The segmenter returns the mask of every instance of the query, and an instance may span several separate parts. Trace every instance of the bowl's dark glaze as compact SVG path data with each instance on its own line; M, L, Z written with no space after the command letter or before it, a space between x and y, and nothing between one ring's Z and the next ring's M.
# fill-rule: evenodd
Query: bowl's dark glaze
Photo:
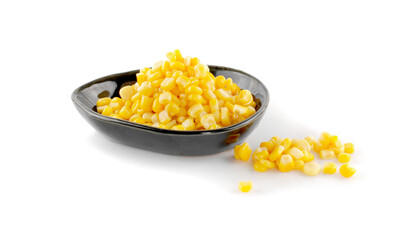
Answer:
M158 128L104 116L96 112L96 101L102 97L112 97L119 96L119 91L122 86L131 84L136 82L136 74L139 70L116 74L97 79L81 86L72 93L72 99L76 108L79 112L94 128L113 139L127 145L165 154L196 156L197 155L207 155L221 152L233 147L243 141L253 130L258 124L262 117L269 103L269 94L267 89L259 80L252 76L239 70L225 67L215 66L209 66L210 71L216 76L221 75L232 78L235 83L242 89L248 89L260 101L258 110L254 115L242 122L231 126L214 130L188 131L178 131Z

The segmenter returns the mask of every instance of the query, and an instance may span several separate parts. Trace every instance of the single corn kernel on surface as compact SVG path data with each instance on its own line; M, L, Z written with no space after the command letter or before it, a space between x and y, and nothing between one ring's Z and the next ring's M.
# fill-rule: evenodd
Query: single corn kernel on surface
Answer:
M320 158L323 159L330 159L334 158L335 154L333 150L325 149L323 150L321 150L320 153Z
M249 192L252 188L252 182L250 181L243 181L239 182L239 183L238 187L241 192Z
M303 173L304 173L309 176L314 176L318 175L321 171L321 169L320 165L313 161L312 162L306 163L304 165L303 170L302 168Z
M251 155L252 151L252 150L248 144L249 143L244 143L241 145L236 145L234 149L234 157L237 159L245 161L248 161Z
M324 167L323 172L327 174L334 174L336 171L336 164L333 162L326 162L324 165Z
M350 154L354 153L354 147L353 143L345 143L344 146L344 152Z
M348 178L352 176L353 176L356 171L356 169L347 163L345 164L343 164L340 168L340 172L342 176Z
M346 163L350 162L351 158L351 155L347 153L341 153L340 155L339 153L338 159L340 163Z

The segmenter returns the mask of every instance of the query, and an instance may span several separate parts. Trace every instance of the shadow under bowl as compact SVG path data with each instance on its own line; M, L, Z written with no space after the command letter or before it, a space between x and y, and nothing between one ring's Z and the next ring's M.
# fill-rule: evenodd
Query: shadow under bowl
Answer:
M269 102L269 92L262 82L253 76L242 71L226 67L216 66L209 66L210 72L215 76L221 75L227 78L231 78L241 89L247 89L251 91L257 104L255 114L242 122L226 127L213 130L181 131L157 128L128 121L109 117L99 114L96 110L96 102L99 98L106 97L119 97L119 91L121 87L134 84L136 81L136 74L139 70L132 71L106 76L82 85L73 92L71 97L74 104L79 113L98 131L112 139L123 144L160 153L175 155L197 156L215 154L229 149L242 142L255 128L262 118Z

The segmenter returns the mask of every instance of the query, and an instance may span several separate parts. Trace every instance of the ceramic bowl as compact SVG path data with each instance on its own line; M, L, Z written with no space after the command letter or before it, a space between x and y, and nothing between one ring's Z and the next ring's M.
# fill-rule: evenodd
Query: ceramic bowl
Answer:
M257 103L255 114L247 119L234 125L213 130L185 131L180 131L157 128L128 121L109 117L99 114L96 110L96 102L98 98L119 96L119 91L121 87L134 84L136 81L136 74L139 70L132 71L106 76L85 84L76 89L72 94L72 100L76 108L83 118L97 130L111 139L123 144L147 150L167 154L178 155L195 156L215 154L232 148L236 145L242 143L245 139L258 125L264 114L269 102L269 92L262 82L253 76L242 71L227 67L215 66L209 66L210 71L216 76L221 75L227 78L232 78L235 83L242 89L247 89L251 91Z

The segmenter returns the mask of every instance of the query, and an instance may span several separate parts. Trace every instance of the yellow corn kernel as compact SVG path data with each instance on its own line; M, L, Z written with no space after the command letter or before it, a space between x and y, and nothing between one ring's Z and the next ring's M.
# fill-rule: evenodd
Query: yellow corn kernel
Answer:
M165 78L162 82L160 86L162 90L166 91L170 91L175 88L176 84L175 83L176 80L173 78Z
M295 165L295 163L293 159L290 154L284 154L286 155L282 155L280 160L278 164L278 167L281 172L288 172L294 169Z
M320 135L319 142L325 147L323 148L327 148L329 146L330 142L331 135L327 132L322 132L321 137Z
M241 145L236 145L234 148L234 157L237 159L245 161L248 161L251 155L252 151L252 150L248 144L249 143L244 143Z
M138 118L133 121L134 122L140 124L145 124L145 122L142 118Z
M184 71L185 69L185 65L181 62L174 62L170 64L170 69L173 70L180 71Z
M241 105L246 106L250 103L253 98L251 92L248 90L241 90L238 95L237 98L236 103L240 104Z
M305 137L305 141L306 139L307 141L311 146L317 142L317 141L318 140L313 137L309 135L310 136Z
M122 118L117 114L113 114L109 116L117 119L122 119L123 120L123 118Z
M344 164L340 167L340 171L341 175L347 178L351 177L356 171L356 169L347 163L345 164Z
M173 94L171 92L167 91L162 93L159 95L159 103L163 105L165 105L172 101L173 97L172 96Z
M187 112L189 116L195 118L200 117L198 116L202 113L203 109L203 108L202 104L198 103L199 104L196 104L190 107Z
M342 144L341 146L333 148L334 147L330 147L331 150L333 150L336 156L339 156L339 154L344 153L345 149L344 145Z
M181 52L177 49L173 51L175 52L174 53L176 57L176 61L178 61L183 62L184 58L182 57Z
M337 137L339 136L334 135L330 137L330 146L334 148L338 148L338 147L342 146L342 144L339 138Z
M247 111L244 115L245 118L247 118L253 115L253 113L254 115L256 111L254 107L250 106L248 106L247 109Z
M175 62L177 60L176 56L174 52L168 52L166 55L166 57L170 60L168 61Z
M220 113L221 121L222 125L227 126L231 125L230 115L229 112L228 108L224 107L222 108L221 109L221 115Z
M254 168L256 171L263 172L267 171L268 169L266 166L262 165L258 162L255 162L254 164Z
M109 105L112 99L108 97L104 98L101 98L97 100L96 106L99 107L107 105Z
M285 151L286 151L291 147L292 143L292 142L290 138L287 138L283 139L280 145L284 146Z
M152 119L153 113L151 112L144 112L146 113L142 114L142 119L147 123L152 123Z
M109 105L115 113L116 110L120 110L123 106L124 105L124 101L120 98L116 97L112 99Z
M303 173L309 176L314 176L318 175L321 171L321 169L320 165L313 161L312 162L306 163L305 163L303 168L302 169Z
M224 105L227 109L228 107L228 109L230 112L234 113L234 105L233 104L229 102L225 102L225 105Z
M228 92L223 89L219 89L215 91L214 92L214 93L217 97L219 100L229 101L231 100L231 96Z
M269 154L266 148L257 148L252 155L252 157L254 161L259 161L257 160L263 159L268 160Z
M192 57L188 56L184 58L183 62L186 67L191 66L191 58Z
M281 156L284 150L284 146L278 145L280 146L275 147L274 149L269 156L269 160L274 162L278 160Z
M293 147L287 151L289 152L288 153L292 156L294 160L299 160L303 158L304 156L303 152L299 149L295 147Z
M166 124L170 122L171 120L171 118L166 110L164 110L160 112L158 117L161 124Z
M325 148L323 146L317 139L316 142L313 143L312 147L314 151L314 152L319 153L321 153L319 152Z
M168 60L164 61L163 61L162 65L161 70L163 73L164 74L166 74L169 70L170 72L170 61L166 61Z
M274 144L275 146L279 146L282 142L282 138L278 137L279 136L275 136L271 138L271 140Z
M209 129L211 125L212 125L216 124L215 119L213 114L207 114L201 117L201 121L200 121L203 126L205 129Z
M133 121L139 118L140 118L142 117L138 114L136 114L132 115L129 119L129 121Z
M249 192L252 188L252 183L251 181L247 181L245 182L241 181L241 183L240 181L238 187L241 192Z
M119 116L123 118L124 119L128 120L133 114L131 110L125 106L123 107L122 108L119 113Z
M161 72L154 72L156 73L151 73L153 74L148 75L147 79L148 81L152 82L159 79L163 77L163 73Z
M221 128L221 126L217 124L212 124L208 129L208 130L212 130Z
M336 164L333 162L326 162L324 165L324 167L323 172L327 174L334 174L336 171Z
M166 129L170 129L174 126L177 125L177 122L174 118L173 120L166 124Z
M190 102L199 103L203 103L204 99L201 95L191 94L188 95L188 99Z
M354 147L353 143L345 143L344 146L345 150L344 148L344 152L350 154L354 153Z
M150 82L145 82L138 88L138 92L144 96L148 96L148 97L152 96L154 92L154 88L152 87L152 83Z
M275 147L273 143L274 142L268 141L266 142L262 142L260 145L260 147L265 147L269 153L273 152L273 151Z
M163 107L161 103L160 105L159 98L155 98L152 105L152 110L153 112L158 113L162 111L163 109Z
M102 112L101 114L106 116L110 116L113 112L112 108L107 106Z
M320 158L323 159L330 159L334 158L335 154L333 150L325 149L323 150L321 150L320 153Z
M266 167L266 168L271 169L276 168L276 164L275 163L268 160L263 159L259 159L258 162L260 164Z
M192 94L201 95L203 92L202 88L201 88L197 86L191 85L186 88L185 89L185 93L188 94Z
M302 160L295 160L294 163L294 170L302 170L304 166L304 161Z
M246 107L239 105L235 104L233 107L233 113L240 115L245 115L247 113L248 109Z
M173 102L169 102L171 103L168 103L165 107L166 112L170 115L168 116L173 116L177 115L180 111L180 110L179 106L175 103Z
M178 130L182 131L189 130L187 129L182 125L176 125L172 127L171 126L171 130Z
M297 148L301 150L311 151L311 147L308 141L304 139L294 139L292 144L292 146Z
M145 96L142 96L141 103L140 101L141 106L141 110L142 109L146 112L148 112L152 111L153 99L153 98Z
M154 123L159 123L159 115L157 112L155 115L154 113L151 117L151 122Z
M108 105L104 106L97 107L97 111L98 113L102 113L105 108L109 106L106 106Z
M195 77L199 79L203 79L206 75L209 70L208 66L207 66L203 64L198 64L194 67L195 73Z
M339 154L338 158L339 162L344 163L348 163L351 159L351 155L347 153L342 153L340 154Z
M142 83L147 81L147 75L144 73L141 72L136 74L137 82L139 85L139 87Z
M200 62L200 60L196 57L195 57L191 59L191 66L195 66L199 64Z
M314 160L314 155L308 151L307 150L303 150L303 154L304 154L303 158L301 160L305 161L303 162L306 163Z
M157 72L162 70L163 61L161 60L156 62L155 62L151 69L151 71L154 72L152 73Z

